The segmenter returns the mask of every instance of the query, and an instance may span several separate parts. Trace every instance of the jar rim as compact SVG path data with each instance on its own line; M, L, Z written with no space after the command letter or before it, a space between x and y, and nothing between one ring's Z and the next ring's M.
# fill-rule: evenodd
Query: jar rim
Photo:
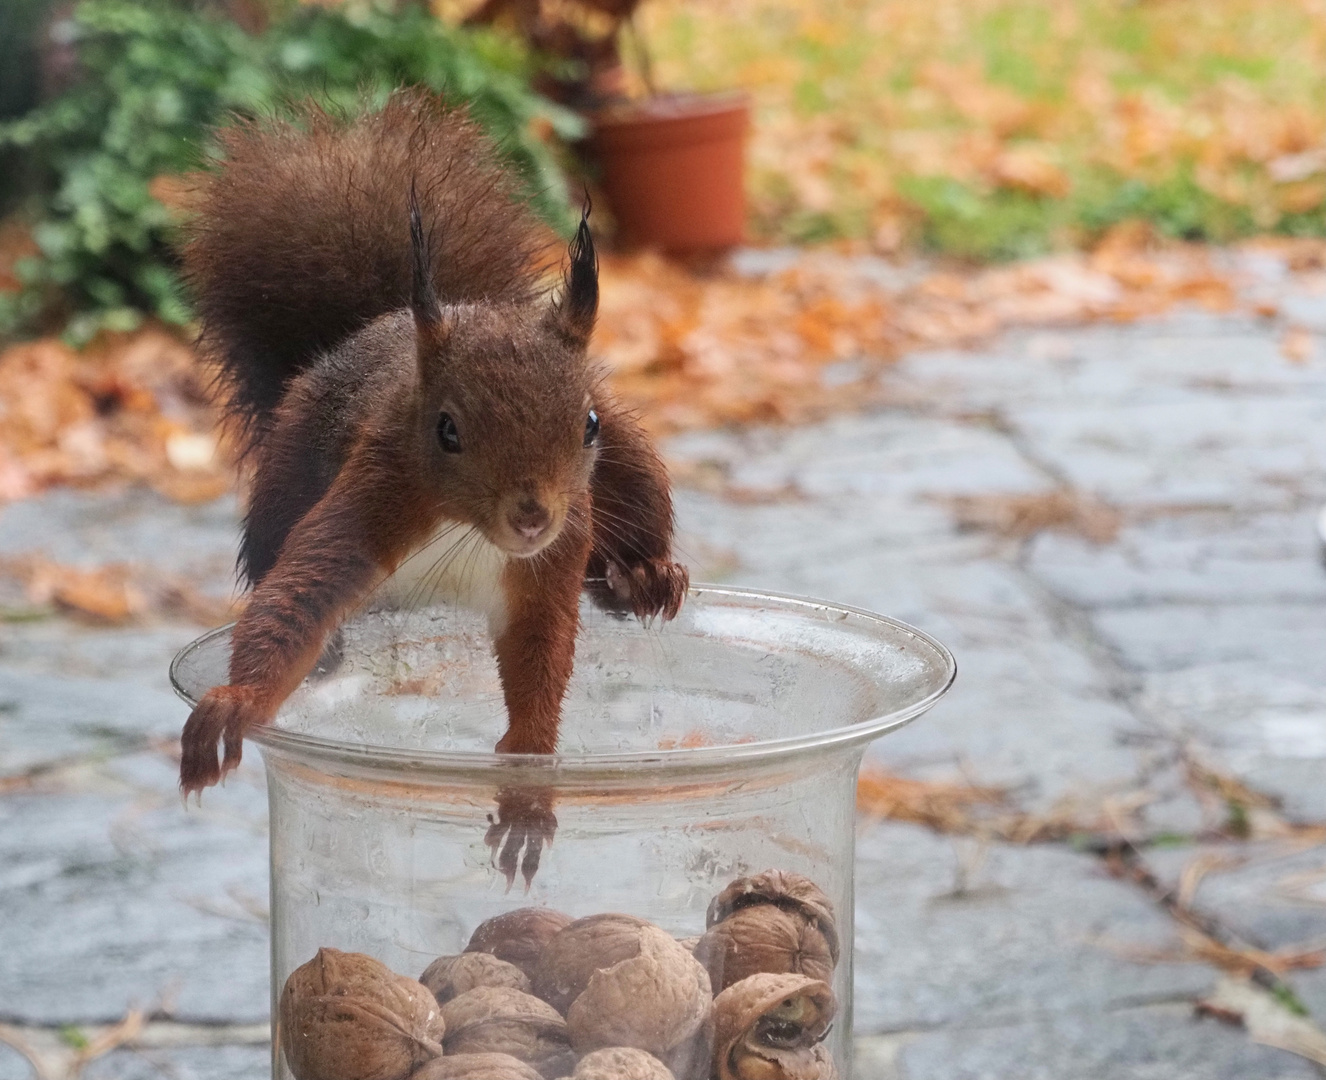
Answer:
M622 777L646 772L689 773L733 766L784 762L791 756L861 745L904 726L930 709L951 687L957 675L956 662L950 650L928 633L898 619L860 608L801 596L695 582L688 591L688 603L723 598L864 621L903 635L929 654L936 673L923 694L891 711L857 722L796 735L715 746L693 746L607 753L559 751L553 754L515 754L461 750L411 749L327 738L284 729L274 724L251 729L246 736L268 752L373 773L405 773L415 779L443 775L451 779L500 776L504 782L518 783ZM199 651L219 644L235 626L232 622L201 635L175 655L169 670L171 684L177 695L192 708L205 689L187 679L186 668Z

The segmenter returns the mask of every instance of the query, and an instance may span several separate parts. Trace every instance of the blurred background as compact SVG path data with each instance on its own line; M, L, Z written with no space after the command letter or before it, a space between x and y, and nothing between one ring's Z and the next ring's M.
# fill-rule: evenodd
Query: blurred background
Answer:
M934 714L873 750L860 789L857 986L858 1080L1296 1080L1326 1075L1326 588L1317 523L1326 490L1326 1L1305 0L508 0L369 3L0 0L0 1079L265 1076L267 1028L265 801L257 762L186 815L174 791L178 732L186 713L164 677L173 651L232 614L240 480L194 351L192 314L174 253L196 173L215 160L214 128L309 94L343 109L420 82L463 102L499 142L553 236L567 236L588 189L605 249L596 354L660 439L677 485L683 552L694 574L884 610L935 633L959 656L959 687ZM729 150L694 192L673 173L661 195L613 159L613 131L688 113L728 116Z

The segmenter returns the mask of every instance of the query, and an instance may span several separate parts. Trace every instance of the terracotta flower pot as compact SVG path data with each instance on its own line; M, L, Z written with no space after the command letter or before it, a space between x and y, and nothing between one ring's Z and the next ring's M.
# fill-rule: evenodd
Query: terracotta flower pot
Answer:
M743 94L664 96L592 113L590 150L600 170L601 184L625 244L657 247L679 253L716 251L741 243L745 228L744 141L749 125L749 102Z

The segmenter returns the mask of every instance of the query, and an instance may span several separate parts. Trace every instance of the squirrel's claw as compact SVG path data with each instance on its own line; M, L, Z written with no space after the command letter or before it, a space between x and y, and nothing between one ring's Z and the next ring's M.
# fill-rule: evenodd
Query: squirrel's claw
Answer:
M626 567L610 561L605 568L605 580L613 598L643 621L659 616L668 622L678 614L689 586L689 571L682 564L660 559L649 559Z
M242 759L243 736L247 729L265 720L254 699L252 692L244 688L222 686L211 689L197 705L186 722L181 737L180 788L185 797L217 783L238 766ZM218 764L218 748L223 749L223 756Z
M489 816L490 825L484 839L491 850L494 864L505 876L508 890L513 886L517 869L522 873L527 893L539 868L543 847L551 845L559 823L552 809L554 795L548 790L504 789L497 793L497 817Z

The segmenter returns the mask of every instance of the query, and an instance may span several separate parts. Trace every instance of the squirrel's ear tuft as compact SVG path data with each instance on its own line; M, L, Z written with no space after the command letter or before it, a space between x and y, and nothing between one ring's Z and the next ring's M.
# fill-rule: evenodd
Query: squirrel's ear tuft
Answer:
M446 326L441 305L433 283L432 274L430 236L426 237L414 182L412 180L409 203L412 267L411 305L421 343L425 341L439 345L446 335Z
M580 223L569 250L570 262L565 277L564 291L554 310L559 329L576 344L587 345L595 322L599 296L597 255L588 222L592 204L587 194Z

